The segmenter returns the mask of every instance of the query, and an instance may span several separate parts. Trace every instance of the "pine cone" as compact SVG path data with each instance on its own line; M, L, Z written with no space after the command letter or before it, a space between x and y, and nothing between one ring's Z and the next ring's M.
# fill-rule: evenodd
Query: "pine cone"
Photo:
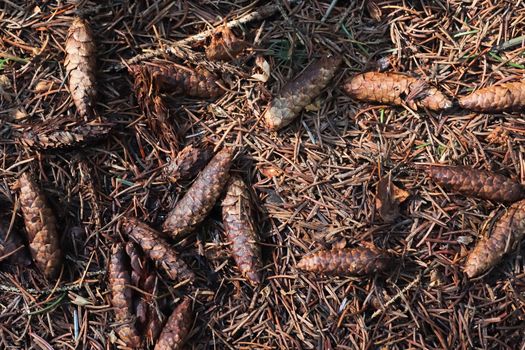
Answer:
M233 177L229 182L227 189L226 195L222 203L223 220L225 231L229 241L233 244L231 247L233 256L243 276L247 278L254 285L259 284L261 280L259 271L262 269L262 261L260 248L257 243L258 239L254 224L251 215L250 197L247 187L240 177Z
M499 263L503 256L513 250L523 237L525 233L525 200L515 203L498 219L493 228L490 237L485 237L481 239L468 256L464 269L465 274L470 278L477 276Z
M163 231L177 239L182 237L193 230L197 224L201 223L213 207L220 195L229 178L229 172L233 156L233 149L225 147L215 155L205 168L201 172L183 198L178 202L173 210L169 212L163 225Z
M181 349L185 342L186 338L190 331L193 319L193 316L191 308L191 301L189 298L185 298L176 308L171 315L164 328L154 349L157 350L176 350Z
M66 55L64 64L69 80L69 89L73 100L80 116L86 120L94 118L94 108L96 93L95 71L96 69L96 50L91 29L88 23L84 20L77 17L73 21L68 33L65 45L65 49Z
M122 341L129 347L138 349L141 345L141 339L135 326L135 318L132 313L133 297L133 293L129 286L131 283L129 268L126 263L127 259L124 249L120 243L113 247L109 265L109 283L112 294L111 302L115 312L115 318L119 325L117 332Z
M357 247L352 249L328 250L319 252L303 257L296 267L302 270L325 274L334 274L355 275L357 276L370 274L386 270L392 261L392 257L386 253L378 249L374 248Z
M54 278L59 271L61 266L62 255L59 237L56 225L56 219L43 193L31 177L30 173L23 173L18 180L18 187L20 191L20 202L26 228L31 254L36 264L48 279Z
M431 166L425 166L425 169L431 178L438 184L470 197L475 197L489 200L497 202L515 202L525 197L525 188L519 183L501 175L487 171L470 168L462 166Z
M208 162L213 154L209 147L197 148L192 145L185 146L163 169L162 172L163 176L173 182L190 179L199 173L199 172Z
M318 96L331 80L342 62L342 57L327 56L313 63L294 79L285 85L277 96L273 98L268 108L263 115L267 127L272 130L278 130L290 124L305 107L310 104L313 99Z
M480 89L467 96L461 97L459 100L459 105L463 108L481 112L496 112L520 110L525 106L525 82L521 82L505 83L500 85L485 87L487 88Z
M140 245L142 249L148 257L159 264L166 272L170 278L174 280L178 278L181 280L189 279L190 281L194 281L194 274L183 261L179 258L174 250L170 248L169 244L163 239L159 233L144 223L135 218L127 217L122 217L122 227L125 233Z
M347 94L356 100L388 104L399 105L405 103L413 109L420 107L435 111L440 111L452 107L452 102L443 94L438 90L430 86L422 80L399 73L385 72L387 73L372 72L369 72L353 76L345 82L344 89Z

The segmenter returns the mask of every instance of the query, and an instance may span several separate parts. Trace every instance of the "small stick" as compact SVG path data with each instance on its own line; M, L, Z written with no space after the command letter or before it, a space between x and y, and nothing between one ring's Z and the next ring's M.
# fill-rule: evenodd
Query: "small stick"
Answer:
M125 63L128 65L135 64L141 61L165 54L176 54L179 52L178 48L182 46L187 46L192 43L204 40L213 34L217 30L214 28L207 30L178 41L174 45L161 48L134 56ZM253 21L260 20L271 16L278 11L278 5L274 4L270 4L262 7L237 19L227 22L226 25L229 28L236 28ZM291 5L301 2L298 0L289 0L287 4ZM124 65L120 64L118 68L119 70L124 68Z
M418 284L421 278L421 274L420 273L417 277L402 290L396 294L396 295L386 302L382 309L376 311L372 314L371 319L373 319L380 315L381 313L385 311L387 307L396 301L401 297L409 290L417 284Z

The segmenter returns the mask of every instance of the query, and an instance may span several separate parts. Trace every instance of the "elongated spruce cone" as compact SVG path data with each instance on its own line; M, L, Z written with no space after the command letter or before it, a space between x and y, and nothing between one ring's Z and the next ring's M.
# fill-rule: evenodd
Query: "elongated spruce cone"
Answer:
M56 219L42 191L31 177L30 173L23 173L18 180L17 186L20 192L20 203L23 215L31 253L33 259L38 267L47 278L54 278L60 270L61 266L62 255L59 236L57 230Z
M497 112L519 110L523 109L525 106L525 82L514 82L491 86L478 90L467 96L461 97L459 100L459 105L463 108L481 112Z
M155 350L177 350L182 348L190 331L193 320L193 313L191 309L191 301L189 298L185 298L175 309L169 318L164 328L154 349Z
M93 118L95 114L94 107L96 95L96 83L95 79L96 63L96 50L91 29L88 23L84 19L76 17L69 29L65 45L65 49L66 55L64 63L67 75L69 76L69 89L74 103L81 117L87 120Z
M268 108L263 115L267 127L272 130L278 130L290 124L307 105L311 103L314 98L318 96L331 80L342 62L341 56L327 56L313 63L295 78L284 86L277 96L273 98Z
M209 147L197 148L192 145L188 145L181 150L162 170L163 176L173 182L189 179L197 175L202 168L208 163L213 153Z
M135 318L132 312L133 308L133 292L129 285L131 285L130 269L128 259L121 244L117 244L112 249L109 265L109 284L112 295L111 301L115 314L115 319L118 324L117 332L121 340L130 348L138 348L141 344L141 339L135 326Z
M487 171L461 166L444 166L430 165L424 167L427 172L434 182L442 186L470 197L475 197L489 200L497 202L514 202L519 200L525 198L525 187L513 180L502 175Z
M135 218L127 217L122 217L122 226L124 233L130 236L133 240L139 244L144 252L150 259L154 261L164 269L169 277L174 280L178 279L183 280L189 279L190 281L194 281L194 273L188 267L185 262L181 260L167 242L163 239L159 233L144 223Z
M91 122L85 123L74 122L57 125L52 122L50 123L46 121L31 126L28 131L24 132L20 140L22 144L28 147L44 150L71 148L85 145L106 137L112 128L112 124L106 123Z
M525 233L525 199L512 205L496 222L489 237L485 237L481 239L470 253L467 258L464 269L465 274L470 278L478 276L500 262L504 255L512 251L522 239Z
M224 90L217 84L222 84L221 80L207 70L202 69L196 70L167 61L157 61L153 62L148 62L141 65L134 65L130 66L131 74L138 74L147 75L148 79L151 83L155 92L161 92L179 94L184 94L188 96L204 98L214 98L224 94Z
M254 285L259 284L261 280L260 273L262 266L261 250L258 244L258 238L252 217L249 192L245 184L238 176L231 178L227 187L226 195L222 202L222 213L224 228L228 239L231 243L231 248L234 259L240 270L242 275L250 281Z
M225 147L213 157L206 167L201 172L182 199L176 204L174 209L168 213L167 217L162 227L163 231L178 239L191 232L198 224L202 222L213 207L220 195L229 178L229 172L233 156L233 148Z
M393 258L388 254L378 249L372 248L358 247L350 249L330 250L322 251L303 257L297 265L297 269L324 274L349 275L353 275L358 276L371 274L387 270Z
M357 100L371 102L396 105L400 106L404 103L414 109L420 107L435 111L441 111L452 107L452 102L443 94L435 88L430 86L422 80L399 73L385 72L387 73L373 72L368 72L353 76L346 81L344 87L345 92L351 97Z

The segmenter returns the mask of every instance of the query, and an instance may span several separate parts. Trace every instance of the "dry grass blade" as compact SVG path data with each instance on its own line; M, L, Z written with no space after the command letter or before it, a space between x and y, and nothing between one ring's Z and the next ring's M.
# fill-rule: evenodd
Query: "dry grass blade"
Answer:
M260 271L262 268L262 260L260 248L258 244L258 237L255 225L252 218L252 209L250 203L250 195L246 186L241 178L236 176L231 178L227 186L226 194L222 202L222 215L225 232L228 239L231 243L231 248L234 259L242 274L251 284L256 285L261 282Z

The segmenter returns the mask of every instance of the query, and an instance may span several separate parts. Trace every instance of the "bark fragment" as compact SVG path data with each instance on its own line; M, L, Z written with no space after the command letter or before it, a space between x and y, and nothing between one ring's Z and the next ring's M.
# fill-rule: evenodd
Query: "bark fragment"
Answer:
M366 275L382 271L388 269L392 259L390 255L376 248L360 247L349 249L329 250L322 251L303 257L297 265L297 269L313 272L326 274L349 275Z
M160 265L166 272L169 277L174 280L178 279L183 280L189 279L190 281L194 281L194 273L188 267L185 262L180 259L175 252L157 231L135 218L127 217L122 217L122 225L123 231L139 244L144 252L148 257Z
M234 58L241 53L244 49L248 47L248 43L244 41L237 38L231 29L226 26L221 26L212 36L211 41L206 50L206 55L208 59L213 60L229 60Z
M185 195L175 206L173 210L169 212L163 225L163 231L178 239L191 232L198 224L202 222L209 212L213 207L220 195L229 178L229 172L233 156L233 148L225 147L213 157L206 167L203 169Z
M459 99L459 105L463 108L481 112L496 112L520 110L525 106L525 82L518 82L506 83L499 85L491 86L480 89L467 96L464 96Z
M175 309L169 318L164 328L154 349L157 350L175 350L182 349L185 342L186 338L190 331L193 320L193 313L191 309L191 301L189 298L185 298Z
M272 130L278 130L290 124L305 107L311 103L314 98L318 96L321 92L328 84L341 64L343 59L339 56L326 56L321 59L314 62L295 78L284 86L278 95L274 97L267 109L263 115L267 127Z
M500 262L503 256L513 250L523 237L525 233L525 199L514 204L506 210L504 214L496 221L492 230L492 234L488 237L483 237L469 254L466 261L464 269L465 274L470 278L478 276Z
M104 123L92 121L87 123L75 121L67 118L61 120L49 122L46 121L31 125L22 135L20 139L21 143L27 147L39 149L43 150L71 148L88 144L105 137L111 130L113 125L108 123Z
M222 83L215 75L204 69L195 70L169 61L155 61L146 63L143 65L133 65L129 67L133 73L142 69L143 74L147 76L152 85L152 88L155 93L162 92L180 94L184 94L190 96L204 98L214 98L221 95L225 92L218 84Z
M23 215L31 253L34 261L38 267L46 277L50 279L55 277L60 270L62 257L59 237L56 225L56 219L47 201L43 192L32 178L30 174L26 172L21 175L16 186L20 192L20 203Z
M375 204L380 217L386 222L392 222L400 215L400 205L409 197L409 193L393 184L391 180L391 174L384 177L378 182Z
M452 107L452 103L445 95L435 88L428 85L425 81L399 73L387 72L383 73L375 72L368 72L366 73L358 74L350 78L345 82L344 89L349 96L357 100L363 101L397 105L407 104L411 108L416 109L420 107L435 111L441 111Z
M425 166L425 170L433 180L440 185L451 189L467 196L480 198L498 202L515 202L525 197L525 187L513 180L502 175L487 171L461 166L448 166L431 165Z
M91 29L89 23L82 19L77 17L73 21L69 29L65 45L65 49L66 55L64 64L69 80L69 89L74 103L81 117L87 120L92 119L95 115L94 107L96 95L96 83L95 79L96 61L96 50Z
M121 244L113 246L109 264L109 283L112 296L111 302L115 313L115 319L118 324L117 332L121 340L130 348L139 348L141 345L141 339L135 326L135 318L132 313L133 297L132 289L128 287L131 283L129 268L126 263L127 259L124 249Z
M260 248L257 242L258 239L255 227L251 214L250 196L247 188L242 179L236 176L230 179L227 189L226 195L222 202L222 214L225 231L228 239L231 243L232 254L237 265L242 274L247 280L255 286L261 282L260 271L262 268L262 261Z
M182 149L163 169L162 172L163 176L173 182L190 179L197 175L200 170L205 166L212 156L212 152L211 148L206 146L198 148L190 144Z

